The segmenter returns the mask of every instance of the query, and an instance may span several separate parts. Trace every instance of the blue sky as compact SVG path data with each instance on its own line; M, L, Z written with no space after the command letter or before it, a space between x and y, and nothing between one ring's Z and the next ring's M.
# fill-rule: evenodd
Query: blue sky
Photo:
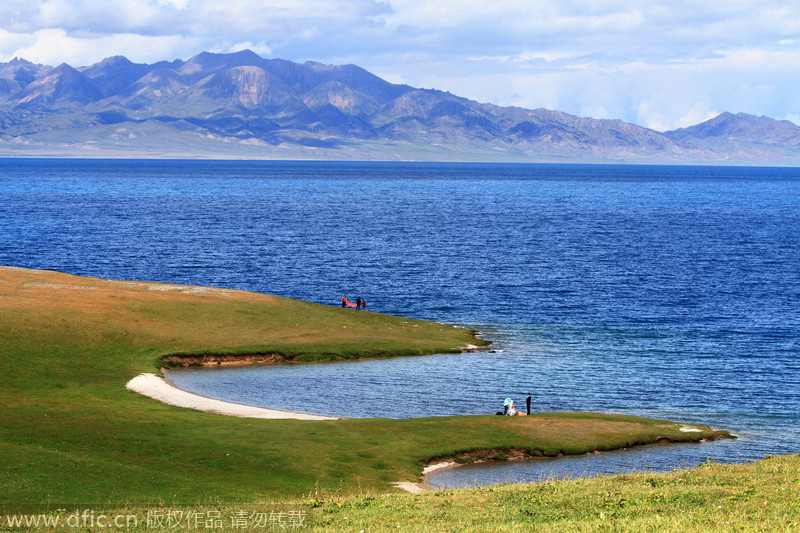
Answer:
M672 1L562 0L385 0L3 0L0 4L0 62L19 57L46 64L88 65L110 55L123 55L140 62L190 57L201 51L229 52L249 48L265 57L338 64L355 63L392 82L445 90L479 101L532 108L544 107L584 116L620 119L662 131L698 123L726 110L800 121L800 2L783 0Z

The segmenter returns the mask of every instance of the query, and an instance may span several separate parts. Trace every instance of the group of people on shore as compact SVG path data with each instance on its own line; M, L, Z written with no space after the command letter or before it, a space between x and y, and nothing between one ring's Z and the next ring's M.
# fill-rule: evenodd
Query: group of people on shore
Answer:
M351 302L345 294L341 299L341 308L351 307L355 307L356 311L366 310L367 306L366 304L366 300L362 299L360 296L356 298L355 302Z
M495 414L508 416L525 415L530 415L531 409L531 393L527 393L526 402L526 413L518 413L515 407L514 402L512 398L506 398L504 401L504 405L503 412L498 412Z

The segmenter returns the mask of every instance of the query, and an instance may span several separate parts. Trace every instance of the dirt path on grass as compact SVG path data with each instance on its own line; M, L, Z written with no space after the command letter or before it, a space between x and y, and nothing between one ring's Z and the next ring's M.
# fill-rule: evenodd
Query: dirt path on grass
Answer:
M143 395L173 406L194 409L200 411L223 415L251 418L272 419L322 420L337 420L332 417L264 408L212 399L185 391L175 387L162 378L154 374L145 373L137 376L127 383L126 388Z

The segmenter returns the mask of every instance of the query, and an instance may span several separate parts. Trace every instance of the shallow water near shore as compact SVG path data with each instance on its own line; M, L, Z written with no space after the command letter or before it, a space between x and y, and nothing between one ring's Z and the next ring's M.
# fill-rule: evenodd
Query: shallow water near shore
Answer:
M603 411L701 423L739 433L738 440L693 445L661 446L570 459L485 465L435 472L428 481L437 486L458 486L553 477L694 466L711 457L720 462L756 460L767 454L800 453L800 169L550 165L0 160L0 264L59 270L80 275L215 286L258 291L335 305L341 295L365 297L371 310L462 325L483 331L495 351L340 363L200 369L170 372L170 379L180 387L210 397L273 408L341 416L405 417L495 413L506 396L523 405L526 391L533 393L534 411Z

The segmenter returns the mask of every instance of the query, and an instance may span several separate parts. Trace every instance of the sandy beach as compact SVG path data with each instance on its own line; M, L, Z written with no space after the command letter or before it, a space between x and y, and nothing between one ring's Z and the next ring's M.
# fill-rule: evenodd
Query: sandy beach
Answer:
M320 420L334 420L338 418L264 408L212 399L185 391L175 387L162 378L153 373L143 373L130 380L125 388L173 406L193 409L205 412L223 415L250 418L273 419Z

